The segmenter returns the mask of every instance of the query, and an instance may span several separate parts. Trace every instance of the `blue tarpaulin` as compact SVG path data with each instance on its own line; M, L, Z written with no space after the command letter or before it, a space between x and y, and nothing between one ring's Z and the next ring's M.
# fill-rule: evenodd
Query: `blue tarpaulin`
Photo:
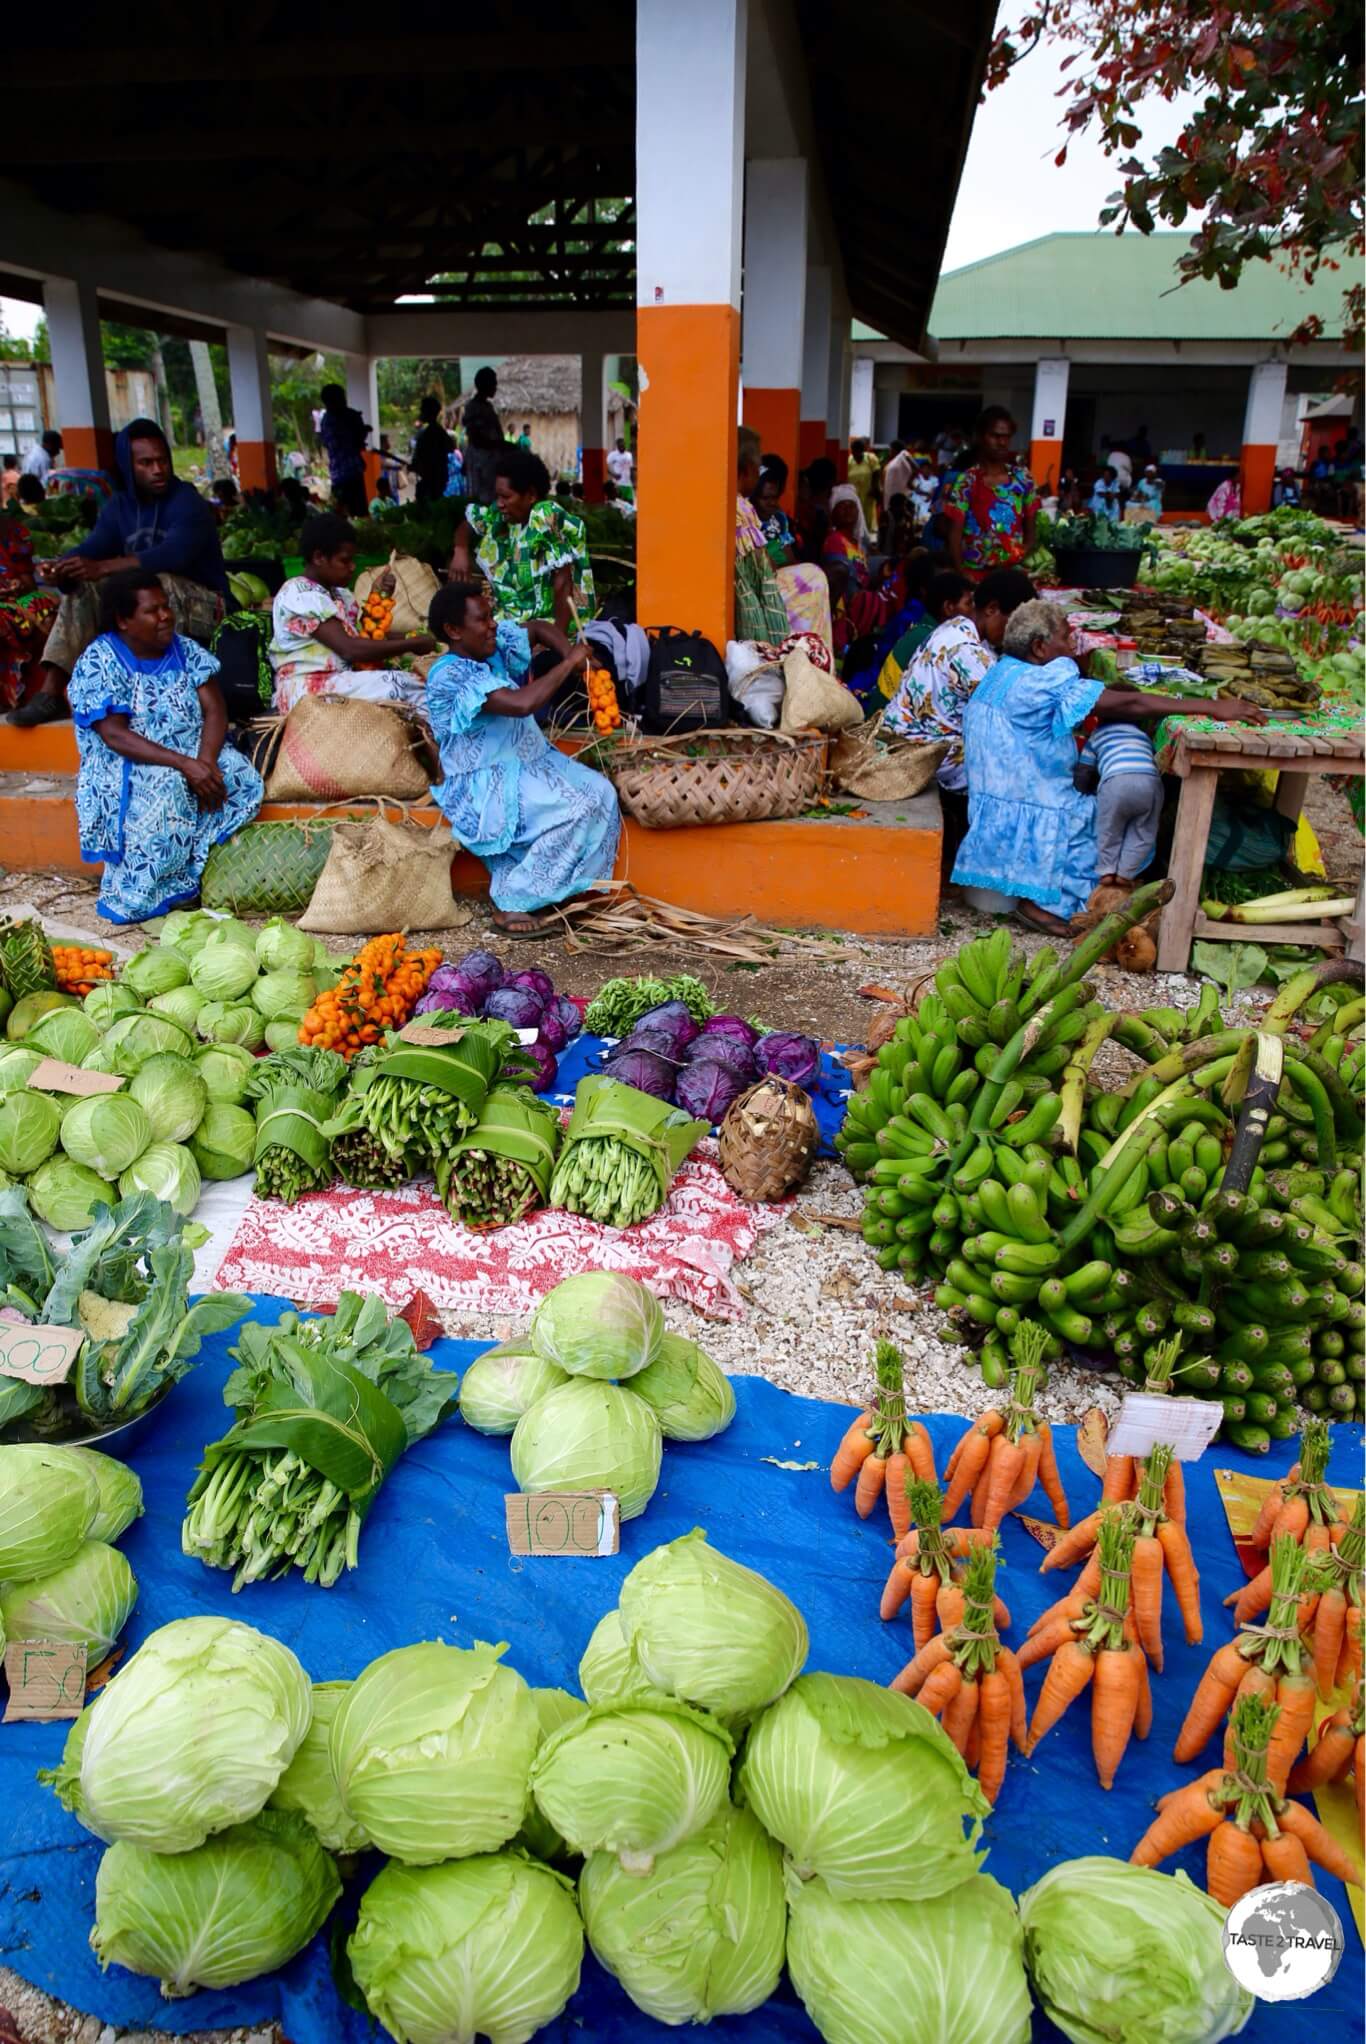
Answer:
M207 1343L202 1361L128 1451L144 1485L147 1513L121 1540L141 1588L124 1643L129 1652L165 1621L199 1613L231 1614L287 1642L315 1679L352 1677L377 1654L420 1639L508 1641L508 1659L532 1684L577 1687L576 1666L594 1624L615 1603L624 1573L653 1546L702 1525L715 1545L769 1577L801 1606L811 1630L810 1665L887 1683L910 1654L908 1624L882 1625L877 1606L890 1559L889 1529L880 1513L866 1523L828 1486L827 1463L850 1415L846 1408L791 1396L758 1379L737 1379L738 1416L726 1435L704 1445L666 1445L660 1487L644 1516L625 1525L619 1557L578 1560L516 1559L507 1550L502 1494L511 1488L507 1445L453 1423L409 1453L394 1470L363 1530L360 1568L326 1592L293 1577L230 1595L230 1578L180 1554L184 1496L204 1445L224 1431L228 1335ZM322 1935L281 1974L231 1991L162 2002L155 1984L116 1968L103 1975L87 1945L100 1847L34 1778L59 1757L67 1727L18 1723L0 1727L0 1958L34 1984L113 2025L181 2032L278 2020L292 2044L356 2044L377 2032L336 1997ZM1131 1746L1111 1793L1095 1784L1086 1707L1075 1708L1029 1761L1012 1752L1004 1788L984 1832L988 1870L1017 1894L1058 1861L1089 1853L1127 1854L1150 1820L1152 1798L1195 1772L1171 1762L1171 1744L1209 1650L1233 1630L1221 1597L1243 1579L1211 1476L1212 1461L1246 1461L1221 1445L1188 1473L1189 1526L1204 1578L1205 1647L1186 1648L1168 1609L1166 1671L1154 1680L1154 1728L1146 1746ZM580 1989L563 2018L542 2034L556 2044L659 2044L669 2037L745 2038L747 2044L796 2044L817 2036L788 1987L760 2011L697 2030L668 2030L643 2016L589 1957ZM1363 1999L1362 1953L1342 1887L1325 1874L1319 1883L1346 1923L1347 1951L1332 1984L1307 2003L1258 2007L1244 2036L1284 2044L1355 2034ZM1038 1573L1040 1550L1013 1518L1004 1528L1001 1590L1011 1608L1016 1641L1062 1586ZM1059 1463L1075 1511L1094 1505L1098 1481L1077 1459L1072 1429L1058 1429ZM942 1414L928 1421L941 1467L964 1422ZM482 1344L441 1342L432 1353L439 1366L462 1370ZM1337 1429L1342 1475L1360 1464L1361 1429ZM1282 1473L1294 1457L1290 1442L1255 1464L1260 1474ZM1177 1861L1199 1879L1199 1847ZM274 1318L284 1302L261 1300L261 1318ZM1057 2034L1039 2017L1038 2039Z

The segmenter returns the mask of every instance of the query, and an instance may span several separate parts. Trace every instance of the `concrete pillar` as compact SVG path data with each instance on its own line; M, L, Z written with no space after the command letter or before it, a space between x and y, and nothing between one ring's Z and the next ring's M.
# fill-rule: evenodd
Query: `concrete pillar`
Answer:
M365 486L367 501L374 497L381 470L379 447L379 411L376 358L347 355L346 360L346 388L348 404L358 410L372 430L365 454Z
M276 452L273 421L268 343L264 330L231 324L226 334L234 429L237 437L238 475L242 492L273 489L277 480Z
M1240 484L1243 515L1250 515L1270 510L1288 369L1284 361L1270 361L1254 365L1250 375L1242 444Z
M732 636L747 0L694 0L684 9L673 0L637 0L637 349L639 382L637 601L639 621L699 629L720 648Z
M1070 364L1067 358L1040 358L1036 365L1030 442L1029 465L1034 479L1045 493L1055 491L1060 480Z
M799 452L807 268L808 170L804 158L753 159L746 167L742 355L743 421L758 433L763 450L778 453L789 467L789 482L782 501L792 509Z
M597 503L603 501L603 484L605 479L606 423L606 360L603 353L581 353L580 428L584 501Z
M63 437L62 466L113 469L113 442L101 342L98 303L94 287L82 281L49 278L43 288L55 389L56 423Z
M856 356L853 361L850 382L848 425L848 439L872 439L874 426L874 388L875 364L870 356Z
M826 453L827 414L832 346L832 274L828 265L812 264L807 269L798 445L799 466L804 467Z
M827 407L827 435L826 454L835 464L840 480L846 476L848 461L849 414L852 368L852 345L849 303L841 288L832 292L832 310Z

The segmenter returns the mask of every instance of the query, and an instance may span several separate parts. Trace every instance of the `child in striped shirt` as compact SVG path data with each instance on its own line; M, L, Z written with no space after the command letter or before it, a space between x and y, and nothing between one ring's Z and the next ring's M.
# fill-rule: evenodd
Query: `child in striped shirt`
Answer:
M1150 738L1137 726L1124 723L1099 724L1091 734L1080 759L1097 767L1099 778L1096 801L1098 886L1131 886L1152 860L1163 806L1163 790Z

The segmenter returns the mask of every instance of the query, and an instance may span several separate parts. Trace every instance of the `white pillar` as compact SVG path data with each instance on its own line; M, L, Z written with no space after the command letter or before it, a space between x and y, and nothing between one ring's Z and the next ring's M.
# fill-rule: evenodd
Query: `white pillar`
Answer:
M238 476L243 491L272 488L277 477L268 342L264 330L233 324L227 328L227 347L234 433L237 438Z
M803 426L819 424L821 445L812 452L823 453L828 407L832 345L832 274L828 265L812 264L807 269L802 360L800 415ZM804 454L805 461L813 458L813 454Z
M582 478L585 502L602 502L605 475L606 413L605 356L600 352L583 352L580 356L580 438L582 453Z
M852 350L850 309L842 288L832 278L832 312L827 403L827 455L842 465L848 442L852 369Z
M1255 364L1250 375L1244 427L1240 477L1242 509L1246 516L1270 509L1287 378L1287 364L1282 360Z
M851 441L856 438L871 439L873 431L873 401L875 365L872 357L859 355L853 359L849 388L849 434Z
M345 359L347 403L361 412L363 417L372 428L372 445L377 447L379 410L377 380L377 359L368 357L347 355Z
M94 287L84 281L50 278L43 285L44 308L47 319L55 389L56 423L63 436L62 463L75 467L105 467L111 464L113 450L107 387L102 352L98 303Z
M1030 438L1029 465L1035 480L1041 487L1050 486L1055 490L1060 480L1070 364L1068 358L1040 358L1036 366Z

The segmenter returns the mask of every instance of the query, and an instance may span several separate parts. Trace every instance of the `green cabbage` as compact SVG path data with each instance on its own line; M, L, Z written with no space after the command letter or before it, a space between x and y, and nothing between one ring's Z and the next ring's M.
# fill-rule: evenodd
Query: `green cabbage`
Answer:
M1054 2024L1075 2044L1213 2044L1242 2030L1253 2010L1253 1997L1237 1985L1224 1961L1222 1939L1225 1910L1180 1872L1173 1875L1096 1855L1057 1864L1019 1898L1026 1962L1037 2000Z
M88 1667L94 1668L114 1647L137 1600L138 1586L130 1565L117 1549L99 1540L87 1540L68 1561L52 1572L32 1581L0 1585L0 1625L9 1642L48 1640L86 1646Z
M20 1046L8 1048L0 1057L0 1097L26 1088L29 1076L43 1060L43 1054Z
M49 1012L60 1009L77 1009L80 1005L76 997L45 989L33 992L20 998L9 1012L5 1024L5 1035L12 1044L26 1040L38 1020Z
M39 1774L87 1829L107 1841L126 1839L157 1853L186 1853L209 1836L259 1813L307 1732L312 1710L311 1684L293 1653L279 1642L236 1620L201 1616L172 1621L152 1633L72 1726L60 1765Z
M657 1486L662 1454L662 1434L652 1409L625 1387L585 1380L565 1384L544 1394L516 1423L509 1453L514 1477L522 1491L606 1489L618 1494L623 1521L643 1512Z
M154 1134L149 1118L136 1097L119 1092L78 1098L66 1108L61 1125L61 1146L69 1158L109 1179L117 1177L142 1153Z
M26 1047L38 1050L45 1056L78 1065L95 1049L100 1040L100 1032L79 1007L62 1007L43 1015L25 1037Z
M605 1614L593 1631L578 1667L580 1685L584 1695L591 1704L606 1703L618 1698L672 1702L677 1700L667 1691L653 1685L645 1675L625 1639L619 1612L615 1609Z
M316 991L315 981L309 974L294 971L281 970L264 973L251 988L251 999L258 1012L268 1020L286 1016L302 1016L314 999Z
M95 1515L87 1529L87 1539L107 1542L114 1542L143 1512L142 1486L137 1474L125 1463L113 1456L86 1447L66 1447L49 1451L72 1461L94 1478L98 1494Z
M154 997L148 1003L148 1012L155 1013L169 1019L192 1036L196 1034L198 1017L206 1003L206 997L188 984Z
M116 981L98 982L85 997L82 1003L83 1011L99 1031L107 1031L115 1021L140 1011L144 1004L131 987Z
M535 1350L573 1376L609 1379L627 1379L652 1361L658 1353L664 1328L662 1311L653 1294L636 1279L617 1271L588 1270L564 1279L542 1298L532 1315L529 1332Z
M275 1019L266 1023L264 1033L266 1050L276 1052L294 1049L299 1043L299 1016L289 1016Z
M63 1110L50 1095L26 1090L10 1092L0 1099L0 1169L16 1177L26 1176L37 1169L56 1150Z
M656 1358L632 1380L631 1388L656 1410L665 1439L691 1442L708 1439L726 1429L735 1415L736 1402L729 1378L698 1344L666 1329Z
M800 1879L819 1874L834 1895L917 1901L945 1893L971 1875L979 1862L973 1851L988 1804L947 1735L929 1712L911 1699L858 1678L815 1673L802 1676L752 1727L738 1778L738 1792L770 1834L784 1846Z
M296 1811L305 1818L322 1844L335 1853L352 1854L366 1849L371 1842L363 1826L349 1818L342 1806L330 1759L331 1728L342 1702L352 1686L349 1681L331 1681L312 1684L312 1718L307 1732L271 1796L268 1808Z
M266 974L283 972L312 973L319 947L315 939L277 915L270 919L256 935L255 953L260 970Z
M362 1898L356 1929L346 1947L353 1976L372 2014L394 2038L410 2044L471 2044L476 2036L501 2044L524 2044L561 2013L579 1985L584 1936L568 1879L513 1850L415 1869L392 1863L381 1871Z
M253 946L250 950L224 932L216 930L190 960L189 969L192 984L210 1002L233 1003L245 995L257 977L258 969Z
M468 1425L487 1435L510 1435L523 1414L544 1394L569 1382L567 1373L535 1352L526 1339L507 1341L477 1357L462 1377L458 1395L461 1414Z
M647 1876L629 1873L612 1853L594 1852L585 1863L579 1882L580 1905L590 1945L601 1964L618 1979L637 2007L665 2024L709 2023L715 2016L744 2013L759 2007L777 1987L784 1961L787 1920L781 1853L750 1812L726 1804L693 1836L659 1855Z
M330 1756L342 1806L349 1820L362 1825L380 1850L413 1866L494 1849L517 1833L527 1807L529 1770L540 1739L540 1722L531 1691L514 1670L499 1665L504 1646L479 1643L468 1651L436 1643L420 1643L388 1652L365 1668L341 1703L332 1727Z
M115 1075L114 1053L110 1050L107 1040L102 1039L86 1057L81 1060L81 1069Z
M187 960L221 926L214 917L202 910L173 910L163 919L158 935L160 945L177 948Z
M973 1875L946 1892L915 1901L869 1897L839 1899L819 1878L804 1883L789 1873L788 1967L794 1986L826 2044L1028 2044L1031 2034L1031 2003L1022 1959L1020 1926L1010 1894L987 1875Z
M255 1121L250 1112L241 1107L211 1099L199 1126L190 1140L190 1151L203 1177L212 1180L226 1180L240 1176L251 1169L255 1145Z
M60 1448L25 1444L0 1447L0 1582L24 1583L54 1572L72 1558L85 1540L98 1508L99 1490L94 1475Z
M89 1940L103 1967L115 1963L137 1973L160 1978L162 1994L169 1999L188 1996L201 1987L226 1989L283 1966L315 1936L342 1892L333 1862L300 1816L269 1808L252 1819L222 1831L196 1847L173 1855L156 1854L128 1840L113 1844L103 1855L96 1878L95 1923Z
M628 1872L648 1872L655 1858L704 1826L726 1799L734 1741L720 1724L683 1704L619 1701L595 1707L551 1736L540 1749L530 1773L537 1809L577 1853L614 1852Z
M205 1079L190 1060L165 1052L149 1059L131 1081L127 1089L130 1098L138 1102L145 1111L150 1127L151 1139L162 1143L183 1143L193 1134L203 1116L209 1097Z
M101 1204L111 1207L116 1203L115 1185L97 1172L62 1155L55 1155L30 1175L27 1188L30 1204L39 1217L55 1230L73 1233L91 1225L96 1207Z
M654 1549L632 1568L622 1584L619 1603L623 1635L647 1680L695 1705L728 1717L752 1713L781 1696L803 1669L810 1643L801 1611L767 1579L709 1546L704 1531L697 1530Z
M120 979L144 1001L185 986L189 979L189 967L185 958L175 949L158 945L137 952L121 969Z
M125 1198L140 1192L150 1192L173 1207L177 1213L188 1216L197 1205L202 1189L201 1169L192 1150L178 1143L158 1141L151 1144L119 1178L119 1193Z
M186 1058L193 1053L191 1038L169 1018L146 1011L121 1018L112 1025L104 1041L113 1059L113 1069L130 1080L148 1059L157 1054L169 1052Z
M264 1023L257 1010L248 1002L232 1004L210 999L201 1010L197 1022L198 1035L209 1043L234 1044L253 1051L264 1044Z
M514 1843L536 1858L548 1862L564 1860L572 1856L567 1843L536 1807L533 1800ZM535 1688L532 1693L536 1706L543 1742L563 1726L582 1717L588 1708L583 1700L560 1688Z
M251 1053L240 1046L224 1044L207 1046L194 1055L194 1066L204 1081L210 1102L236 1106L245 1101L247 1084L254 1071L256 1062Z

